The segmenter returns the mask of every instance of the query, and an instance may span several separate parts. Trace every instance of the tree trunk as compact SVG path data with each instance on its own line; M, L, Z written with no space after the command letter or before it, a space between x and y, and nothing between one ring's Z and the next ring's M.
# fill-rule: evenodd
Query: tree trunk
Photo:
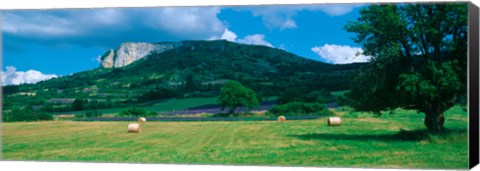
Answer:
M426 117L424 123L428 129L431 133L442 133L444 130L443 123L444 125L444 117L443 113L439 112L440 113L431 112L433 113L426 113Z

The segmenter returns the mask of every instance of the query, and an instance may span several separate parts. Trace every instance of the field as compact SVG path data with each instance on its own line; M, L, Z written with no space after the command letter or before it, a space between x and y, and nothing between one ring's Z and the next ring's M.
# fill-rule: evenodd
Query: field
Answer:
M307 166L328 167L363 167L386 168L447 168L466 169L468 165L467 115L463 107L455 106L447 112L445 126L448 130L446 135L428 135L423 124L423 115L412 111L399 109L376 118L367 113L336 111L344 119L341 127L327 127L325 118L305 121L290 121L279 123L271 121L207 122L147 122L142 128L142 132L138 134L127 133L126 128L128 122L85 122L63 121L29 122L3 123L3 160L77 161L100 162L166 163L187 164L257 165Z

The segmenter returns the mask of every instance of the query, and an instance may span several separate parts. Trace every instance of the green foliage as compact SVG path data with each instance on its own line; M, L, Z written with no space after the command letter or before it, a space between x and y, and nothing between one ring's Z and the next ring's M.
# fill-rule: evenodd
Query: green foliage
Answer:
M84 110L85 108L85 104L89 102L88 101L83 99L75 99L72 104L72 110L76 111L77 110Z
M363 46L364 54L372 56L372 61L356 78L349 96L352 105L356 110L371 111L378 113L383 110L390 110L400 107L415 109L426 114L425 124L430 131L435 133L442 132L444 120L443 112L466 97L466 61L467 10L467 3L452 3L450 4L415 4L399 5L395 4L381 5L372 5L360 11L360 16L357 20L346 25L345 29L356 34L355 41Z
M242 107L244 107L248 109L251 109L259 106L259 100L257 97L256 93L252 90L246 87L245 87L240 83L236 81L227 81L223 87L220 89L221 93L219 99L219 101L222 107L222 111L224 108L228 108L230 114L233 114L237 108Z
M131 116L140 117L155 116L158 114L154 112L150 112L142 108L135 107L131 107L119 113L119 116Z
M19 85L7 85L9 86L5 86L1 87L3 88L3 94L5 95L9 95L14 94L19 92Z
M281 115L286 116L295 116L314 115L329 116L333 114L332 112L327 109L324 105L317 103L309 103L295 102L291 102L293 103L289 103L281 105L277 105L268 110L267 115L272 115L277 116Z
M277 100L277 104L285 104L290 102L294 99L298 98L298 97L303 95L298 89L290 88L289 88L281 94L281 95Z
M290 88L281 94L281 95L277 100L277 104L286 104L292 102L297 102L318 103L325 103L330 102L334 100L334 98L331 94L331 93L325 90L319 90L309 91L305 89L294 88Z
M146 102L163 99L173 98L178 96L178 94L176 91L164 88L160 88L158 89L153 91L149 91L138 97L138 101L143 103Z
M90 110L92 111L88 111L83 114L83 117L98 117L102 115L103 114L99 111L95 110Z
M4 116L3 115L3 120L6 122L26 121L31 121L48 120L52 120L53 118L54 117L50 114L45 112L39 111L35 111L31 109L31 107L24 108L20 108L16 107L17 108L13 108L11 111L7 112L3 112Z

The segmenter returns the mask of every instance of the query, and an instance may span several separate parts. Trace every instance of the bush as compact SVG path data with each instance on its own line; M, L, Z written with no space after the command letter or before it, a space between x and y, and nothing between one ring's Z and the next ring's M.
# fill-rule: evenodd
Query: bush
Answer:
M142 108L135 107L131 107L123 111L118 115L123 116L135 116L137 117L142 116L146 117L147 116L157 116L157 113L155 112L151 112L146 110Z
M53 115L49 113L43 112L39 112L37 113L37 117L38 119L36 120L51 120L53 119Z
M284 91L281 95L277 100L278 105L279 104L285 104L295 102L318 103L325 103L330 102L335 100L331 93L325 90L315 91L301 90L293 89L289 89L285 91Z
M83 116L86 117L98 117L102 115L102 113L96 110L92 110L94 111L89 111L85 112Z
M54 118L53 117L50 113L38 111L34 111L29 107L23 108L15 107L9 112L5 112L4 115L3 120L6 122L26 121L32 121L47 120L51 120Z
M149 91L143 94L137 98L138 101L142 103L156 100L172 98L179 96L180 93L170 89L162 88L158 88L157 90L153 91Z
M313 115L317 115L328 116L333 114L332 112L328 110L325 106L319 103L310 103L294 102L293 102L281 105L277 105L271 108L267 113L267 115L276 116L282 115L285 116L296 116Z

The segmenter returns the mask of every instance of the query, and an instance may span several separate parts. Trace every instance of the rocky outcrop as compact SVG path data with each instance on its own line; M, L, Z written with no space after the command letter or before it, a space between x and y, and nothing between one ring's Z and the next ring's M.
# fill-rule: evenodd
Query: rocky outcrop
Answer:
M161 53L165 51L173 49L181 45L178 43L154 43L132 42L125 42L127 43L122 43L118 49L114 51L115 50L110 50L105 53L101 58L101 66L105 68L115 68L122 67L128 65L153 53Z
M114 59L113 61L114 57L114 51L112 50L110 50L106 52L102 57L101 62L101 66L105 68L111 68L113 67Z

